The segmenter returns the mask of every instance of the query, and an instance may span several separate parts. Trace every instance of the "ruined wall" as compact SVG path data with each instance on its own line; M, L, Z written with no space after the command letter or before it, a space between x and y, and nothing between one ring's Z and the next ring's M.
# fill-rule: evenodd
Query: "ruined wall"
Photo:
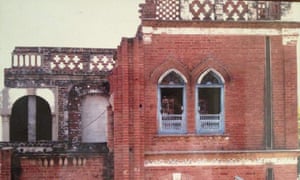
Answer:
M8 146L1 149L0 158L0 180L6 180L15 179L22 180L43 179L47 180L56 179L95 179L108 180L113 179L113 154L107 151L106 146L101 145L96 147L96 146L89 145L80 149L67 150L58 152L56 149L54 152L52 147L44 147L44 153L40 151L42 147L36 147L32 146L28 147L21 147L14 149L6 144L2 143L1 146Z
M20 179L24 180L29 179L27 180L40 179L63 179L67 180L86 179L109 179L104 177L104 157L100 156L84 157L77 156L73 157L59 158L53 157L47 158L33 159L24 157L19 159L20 167L20 173L18 174L16 173L14 177L19 176Z
M9 120L11 116L11 109L15 102L18 98L30 95L39 95L47 101L51 109L52 117L52 140L57 141L67 141L80 142L82 133L81 120L81 100L87 95L104 95L108 98L109 86L107 80L107 76L114 66L115 62L114 58L115 54L115 49L109 49L71 48L29 47L16 47L12 54L12 67L5 69L5 99L2 99L6 106L1 113L3 120L3 141L9 141Z
M3 147L0 151L0 179L3 180L11 180L11 160L12 150L11 148L7 149L3 149Z
M1 178L26 179L113 179L113 154L109 151L113 149L112 133L113 125L113 116L109 102L109 84L107 80L109 74L115 63L114 59L115 49L64 48L32 47L16 47L12 54L12 67L5 69L5 98L3 101L5 104L5 108L1 115L4 117L4 133L5 141L10 141L9 133L10 125L10 121L13 107L19 98L34 95L42 97L48 104L51 111L52 121L52 138L46 141L38 141L32 138L29 142L25 139L20 142L4 142L0 143L0 147L9 147L14 152L1 157L7 161L1 161ZM94 98L98 104L94 105L95 101L85 106L85 97ZM28 128L24 134L34 132L34 124ZM27 109L30 103L23 103L19 109ZM33 112L30 116L25 117L25 120L36 117ZM51 126L46 126L47 130L51 130ZM92 110L93 117L88 117ZM90 132L95 133L92 135L85 135ZM91 130L86 128L91 126ZM38 118L32 121L36 122Z

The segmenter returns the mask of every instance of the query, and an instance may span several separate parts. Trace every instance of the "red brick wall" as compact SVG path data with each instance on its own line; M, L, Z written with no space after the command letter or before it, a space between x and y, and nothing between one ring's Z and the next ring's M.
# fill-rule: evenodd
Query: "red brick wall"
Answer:
M145 43L138 37L131 39L123 39L118 50L118 64L111 78L111 91L114 95L114 129L115 179L137 179L150 172L143 172L143 152L171 151L248 150L265 150L264 113L264 87L266 50L265 45L265 36L255 35L248 36L244 35L225 36L221 35L183 35L151 34L151 42ZM282 36L271 36L271 48L273 88L273 103L274 136L274 149L297 148L296 106L296 48L292 45L283 46ZM195 121L195 87L198 77L209 68L213 68L225 78L225 135L199 135L195 133L196 126ZM158 135L157 104L157 83L160 76L169 69L176 69L187 78L186 92L187 102L186 114L187 124L187 134L181 135Z
M181 173L182 180L196 180L200 179L211 180L225 180L234 179L235 176L238 176L244 179L255 180L266 180L266 171L270 166L218 166L220 167L212 166L203 166L201 167L164 167L146 168L145 172L146 174L145 180L172 179L172 173ZM287 166L272 166L274 172L274 176L276 180L297 179L297 170L295 166L285 165Z
M235 149L264 149L264 92L265 36L220 36L180 35L152 35L152 41L149 45L144 45L144 58L139 61L145 62L145 107L145 144L147 150L165 150L175 148L179 150ZM274 136L275 148L281 148L286 147L297 148L296 133L297 129L295 127L296 119L296 83L295 79L296 71L296 53L295 46L283 46L281 36L271 36L271 50L273 82L274 122ZM169 137L158 137L157 128L157 82L159 77L166 71L172 68L179 70L189 80L186 87L187 107L187 129L190 136L186 137L179 136ZM225 132L224 136L215 137L199 136L195 134L195 83L201 74L208 68L213 68L221 73L225 79ZM293 77L287 81L286 77ZM180 139L184 140L185 143L181 143ZM291 141L286 137L290 135ZM287 134L288 127L290 128Z
M4 149L0 150L0 179L3 180L11 180L11 154L12 150L2 150Z
M36 180L45 179L49 180L53 179L54 180L60 179L67 180L75 180L90 179L88 180L97 179L104 179L102 175L103 175L103 157L97 156L93 157L87 158L85 164L77 165L79 164L73 165L73 159L71 158L68 159L68 165L59 165L58 159L54 157L53 165L50 165L50 161L48 161L46 166L43 161L39 159L34 159L20 158L20 164L22 168L21 172L20 179L25 180Z
M151 150L165 150L175 148L179 150L196 150L219 149L262 149L264 141L263 110L264 69L265 53L265 36L209 36L159 35L153 35L151 44L145 46L144 50L145 54L144 60L146 68L145 72L147 101L145 105L146 113L145 123L147 124L145 132L147 134L146 145L146 149ZM163 141L164 137L157 137L157 85L157 81L160 75L171 68L175 68L187 77L188 81L186 89L187 95L187 114L188 134L193 135L188 137L169 137L169 142ZM195 83L201 74L208 68L213 68L220 72L224 77L226 81L225 86L225 132L224 136L216 137L199 136L195 134ZM180 139L184 139L186 143L181 143ZM154 142L152 137L156 137ZM205 143L199 143L204 141L205 139Z
M139 44L137 38L133 39L123 39L118 50L118 63L117 67L114 71L111 80L111 87L114 98L114 159L115 179L143 179L143 174L144 138L144 100L146 102L144 88L144 65L142 60L143 58L142 44Z
M295 127L298 127L297 116L297 106L297 93L297 60L297 55L295 52L297 51L297 47L294 45L286 45L288 46L284 46L285 74L285 104L285 118L286 124L285 123L286 132L285 130L286 143L285 141L286 148L298 148L298 136L295 135L298 134L298 129Z

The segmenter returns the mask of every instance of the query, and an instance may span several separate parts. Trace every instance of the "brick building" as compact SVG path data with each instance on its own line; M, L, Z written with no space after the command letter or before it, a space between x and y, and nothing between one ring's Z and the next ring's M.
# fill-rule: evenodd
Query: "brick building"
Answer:
M263 1L205 0L147 0L141 6L141 23L134 38L122 38L120 46L116 49L55 48L45 47L16 47L12 54L12 67L5 70L5 82L6 88L3 95L3 120L4 140L0 157L1 158L1 179L110 179L168 179L172 180L199 179L297 179L297 159L299 155L297 133L297 60L296 46L300 24L296 22L289 22L284 19L292 3Z

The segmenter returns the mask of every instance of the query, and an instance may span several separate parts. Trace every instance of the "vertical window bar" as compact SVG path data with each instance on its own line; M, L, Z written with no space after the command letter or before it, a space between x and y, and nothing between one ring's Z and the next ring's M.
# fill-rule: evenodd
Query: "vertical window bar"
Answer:
M36 140L36 97L34 96L29 96L28 99L28 141L31 142L35 142Z

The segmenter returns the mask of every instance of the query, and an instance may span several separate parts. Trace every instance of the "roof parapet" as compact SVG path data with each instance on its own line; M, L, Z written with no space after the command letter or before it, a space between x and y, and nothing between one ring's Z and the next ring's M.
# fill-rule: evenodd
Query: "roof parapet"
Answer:
M203 21L250 21L273 20L281 20L284 15L290 10L291 6L291 2L271 1L256 1L234 0L146 0L146 2L140 5L141 9L140 12L141 14L140 19L150 19L176 21L180 20Z

